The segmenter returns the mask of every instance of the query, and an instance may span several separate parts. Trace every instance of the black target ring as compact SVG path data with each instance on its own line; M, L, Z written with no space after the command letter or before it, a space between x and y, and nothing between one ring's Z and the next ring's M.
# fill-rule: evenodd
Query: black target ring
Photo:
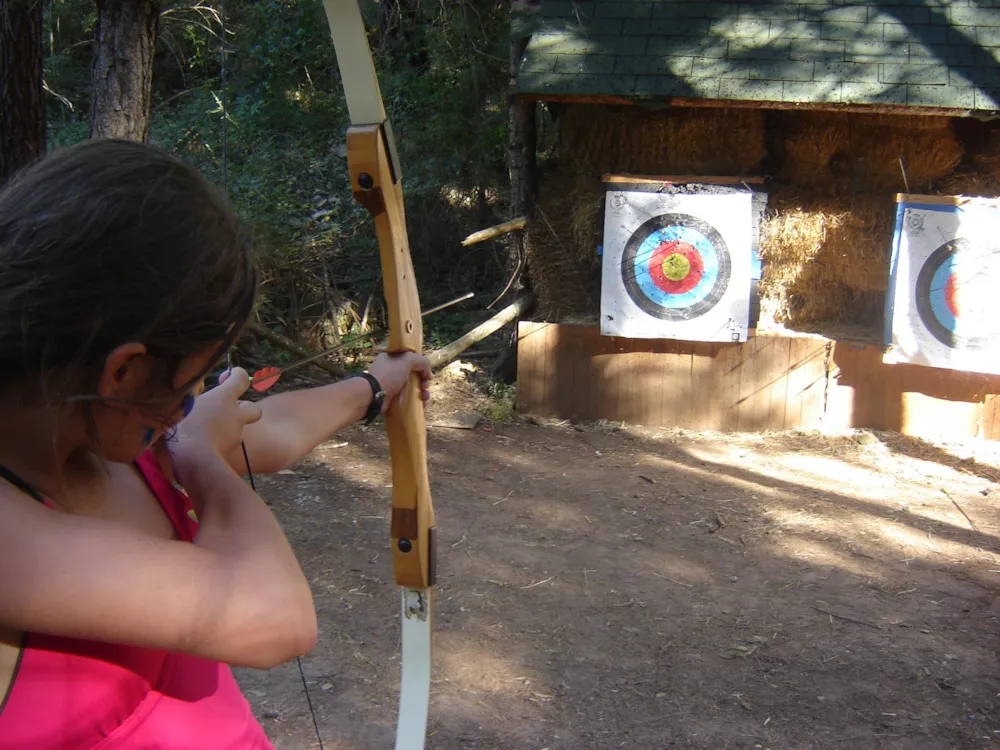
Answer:
M621 260L621 276L629 297L645 313L660 320L675 321L687 321L705 314L719 303L729 286L732 270L730 253L720 233L712 225L694 216L676 213L659 215L649 219L637 228L626 243ZM671 299L669 294L661 294L659 302L651 298L649 279L643 277L642 266L650 252L650 240L657 232L666 237L677 235L694 239L693 245L701 254L706 277L696 287L692 294L677 295L678 305L663 304L663 300ZM696 239L699 234L704 241Z

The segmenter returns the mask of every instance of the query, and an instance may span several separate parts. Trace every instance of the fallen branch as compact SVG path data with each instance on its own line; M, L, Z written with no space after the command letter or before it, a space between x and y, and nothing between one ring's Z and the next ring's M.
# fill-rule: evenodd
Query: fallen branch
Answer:
M469 246L516 230L523 229L526 224L526 217L522 216L500 224L471 234L462 241L462 246Z
M455 341L429 354L428 357L433 368L439 367L451 361L467 349L492 334L520 316L529 309L535 303L535 296L529 293L521 297L488 320L478 326Z

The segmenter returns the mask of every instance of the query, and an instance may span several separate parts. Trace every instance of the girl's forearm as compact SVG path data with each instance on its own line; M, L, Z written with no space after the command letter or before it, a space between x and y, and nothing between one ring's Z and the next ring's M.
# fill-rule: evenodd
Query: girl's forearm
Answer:
M331 385L304 390L276 394L258 402L262 412L262 419L244 429L244 438L252 470L261 473L273 473L293 464L331 436L363 418L372 400L372 388L364 378L350 378ZM242 467L244 462L241 454L233 465Z
M225 589L219 593L227 606L222 609L232 622L215 624L221 632L228 633L234 654L250 654L237 659L251 665L278 663L310 649L315 642L317 629L315 609L310 586L278 522L259 496L249 488L222 457L207 451L185 455L183 449L175 458L176 466L198 515L199 529L194 544L218 555L220 570L228 571L219 578ZM251 631L245 631L240 624L245 620L256 623Z

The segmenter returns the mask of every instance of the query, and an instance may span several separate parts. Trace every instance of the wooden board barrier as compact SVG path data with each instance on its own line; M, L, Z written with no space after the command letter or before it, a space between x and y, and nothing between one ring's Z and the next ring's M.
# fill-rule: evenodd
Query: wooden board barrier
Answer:
M596 327L522 321L518 329L517 410L523 414L588 421L602 419L648 425L747 432L825 427L835 429L858 427L893 430L912 435L956 438L978 436L1000 440L1000 377L905 365L884 365L877 346L804 338L756 335L741 345L602 337Z

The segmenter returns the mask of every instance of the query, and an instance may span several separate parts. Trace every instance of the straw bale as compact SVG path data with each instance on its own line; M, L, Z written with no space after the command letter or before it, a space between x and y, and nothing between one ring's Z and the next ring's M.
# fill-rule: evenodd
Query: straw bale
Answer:
M750 110L605 108L576 105L567 107L562 117L559 167L543 175L537 209L528 227L528 263L543 314L553 321L600 311L600 263L595 250L601 240L604 188L599 179L603 173L738 175L759 173L765 158L765 116L770 130L767 138L780 173L770 185L767 215L762 222L760 248L765 263L760 288L763 317L790 328L822 332L824 326L847 325L878 329L882 316L895 214L894 192L904 190L898 159L903 158L912 192L963 180L964 194L1000 193L1000 134L977 154L968 173L950 175L964 153L948 118L932 117L785 112L766 114Z
M884 293L857 291L841 284L834 284L824 287L822 294L816 294L816 287L801 279L780 289L780 296L773 297L772 307L777 310L774 322L795 331L815 333L832 338L838 337L834 331L850 327L854 337L878 340L884 305Z
M891 193L834 195L822 189L773 186L766 215L761 225L760 251L764 261L764 274L760 287L764 318L791 327L825 321L867 325L876 323L883 304L894 223L895 207ZM598 313L600 301L600 264L597 256L604 194L602 185L596 180L584 180L565 169L552 171L543 177L536 214L528 228L528 262L542 312L551 320Z
M1000 197L1000 131L994 130L989 135L984 145L973 157L970 164L961 168L941 181L939 185L940 191L945 194L973 196L978 197Z
M597 261L596 244L589 237L591 222L599 220L600 209L577 209L584 200L584 192L579 188L576 176L568 170L556 169L543 176L540 183L538 202L532 219L527 226L527 260L533 286L538 297L540 310L548 320L562 320L574 315L599 313L600 281L600 266ZM593 216L581 220L576 214L592 210Z
M894 227L895 207L892 194L831 194L824 190L777 186L770 194L768 213L763 223L760 247L765 266L760 295L769 301L763 309L772 310L777 323L795 323L822 320L857 322L867 321L881 306L888 280L888 264Z
M883 127L904 128L914 130L938 130L950 128L951 123L950 118L945 116L906 114L863 114L857 113L851 115L859 126L866 127Z
M598 180L577 174L571 196L571 230L574 241L570 249L585 263L595 262L597 258L596 249L602 240L602 221L605 193L603 183Z
M692 109L670 109L654 111L637 107L605 108L583 105L570 105L562 115L560 156L578 172L596 176L606 173L638 173L652 175L698 174L703 175L741 175L755 172L766 155L764 112L754 110Z
M796 191L789 188L775 188L769 199L769 209L762 228L761 253L777 274L794 274L797 267L808 263L823 281L843 283L852 288L868 291L884 291L887 284L887 270L895 217L894 196L882 194L860 194L834 195Z
M899 161L903 160L910 190L928 190L932 183L950 173L962 159L963 148L951 129L948 118L897 117L894 125L889 115L876 116L841 113L787 112L776 115L773 138L784 157L779 176L792 183L866 190L906 190Z

